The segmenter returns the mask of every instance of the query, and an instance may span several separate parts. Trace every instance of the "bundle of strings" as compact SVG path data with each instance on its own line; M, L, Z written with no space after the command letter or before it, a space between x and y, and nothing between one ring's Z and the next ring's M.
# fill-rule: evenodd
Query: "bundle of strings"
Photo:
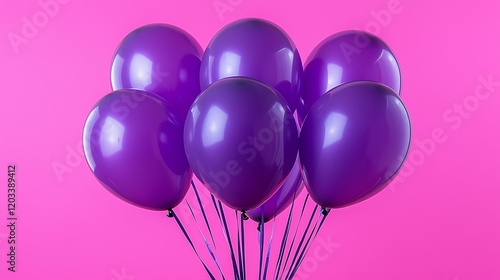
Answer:
M204 202L194 182L192 180L191 188L195 198L196 208L190 204L186 197L185 204L204 245L197 245L177 214L173 210L169 210L167 216L174 219L208 275L210 279L222 279L247 280L247 261L245 239L245 224L249 223L248 218L244 212L230 210L212 195L208 194ZM258 244L259 248L258 275L259 280L273 279L278 280L286 280L293 279L306 256L312 243L317 236L331 209L323 209L314 204L310 216L308 213L313 203L308 194L306 194L301 204L298 197L292 204L286 215L277 218L287 218L282 234L275 236L276 224L276 216L268 223L264 223L263 216L257 227ZM231 274L224 270L222 261L229 258L222 258L216 243L213 228L221 228L231 264ZM199 247L205 247L209 257L202 257ZM225 213L229 211L235 211L235 218L230 220ZM233 243L231 232L236 227L236 243ZM273 239L281 237L279 246L273 246ZM207 213L209 208L215 213L211 218ZM272 260L276 261L275 265L270 264ZM270 227L270 234L266 234ZM270 271L274 265L274 272ZM214 275L221 275L218 278Z

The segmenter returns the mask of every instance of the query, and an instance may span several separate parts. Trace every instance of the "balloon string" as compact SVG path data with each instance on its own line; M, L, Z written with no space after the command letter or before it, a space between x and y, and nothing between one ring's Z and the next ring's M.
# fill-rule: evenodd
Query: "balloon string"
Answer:
M169 210L169 216L171 216L174 218L182 232L194 251L196 255L204 267L210 278L210 279L215 280L217 280L208 268L200 256L187 232L181 222L178 217L173 210Z
M262 213L260 222L259 223L258 229L259 251L259 280L262 279L263 258L264 238L265 229L265 225L263 221L263 213Z
M210 235L212 241L215 249L217 251L216 243L215 242L211 228L202 203L201 200L200 196L196 187L193 180L192 179L191 183L201 210L204 220Z
M323 215L323 216L319 225L315 232L313 231L310 237L309 238L310 240L312 236L312 240L308 241L303 250L299 258L299 259L294 268L291 275L290 274L290 278L291 280L298 270L311 246L310 241L315 240L324 222L330 211L330 209L323 209L321 214ZM314 232L314 237L313 235Z
M227 223L225 228L224 226L223 217L221 214L222 206L221 204L221 210L219 210L219 208L215 198L213 194L210 194L213 205L216 211L218 217L221 224L221 228L223 233L223 235L231 251L232 262L233 266L233 271L235 278L235 279L239 279L239 275L235 259L234 254L230 240L230 238L228 241L228 236ZM225 232L224 228L225 229L227 230ZM220 205L220 200L219 203Z
M218 216L219 220L221 223L222 225L222 221L219 209L218 208L215 198L213 195L214 194L211 194L211 198L215 209ZM223 232L224 234L224 231Z
M236 260L234 251L226 220L222 204L219 200L218 204L220 212L221 224L223 228L223 232L226 238L226 240L230 249L230 252L233 266L233 270L235 278L235 279L240 280L240 278L238 270L238 266ZM215 203L215 199L213 198L214 199L214 203Z
M282 277L286 269L287 264L289 259L295 242L298 232L300 224L302 220L309 197L309 194L308 194L305 199L297 225L290 247L289 246L288 251L286 259L283 266L283 270L281 271L278 270L278 273L282 272L281 273L281 277ZM280 279L279 274L278 274L276 278L276 279Z
M290 232L292 221L293 214L293 210L295 207L295 196L297 195L297 191L293 195L292 206L290 207L290 211L288 214L288 219L285 230L283 233L283 237L281 241L280 251L278 255L278 260L276 263L276 265L274 273L275 274L274 279L278 279L280 268L281 270L281 265L283 261L283 256L285 252L286 246L286 244L288 240L288 236ZM304 212L305 207L308 199L309 199L309 194L307 194L304 200L304 206L302 206L302 211L300 215L299 222L300 225L300 219L302 219L302 215Z
M267 276L268 267L269 263L271 250L273 238L275 226L276 215L273 220L273 224L270 237L270 241L269 242L267 254L265 266L263 280L266 280Z
M285 279L292 279L288 277L295 262L298 256L298 253L302 247L303 244L305 240L306 236L309 231L309 227L310 228L316 212L318 208L318 205L316 205L312 213L306 228L301 239L299 244L297 248L291 263L290 262L290 267L288 272L285 277Z
M290 265L289 270L285 279L292 279L292 277L291 273L294 271L297 264L300 260L304 254L304 253L312 238L318 226L319 217L320 213L314 224L310 233L309 232L309 236L304 244L303 245L301 240L301 242L296 250L296 251L294 259ZM306 229L302 238L302 240L305 240L304 238L308 235L308 230ZM314 215L314 211L311 217L312 219ZM299 256L296 259L295 257Z
M246 262L245 243L245 229L244 225L245 217L246 217L245 212L242 212L240 219L241 233L241 241L242 253L242 257L243 265L241 269L242 273L242 279L245 280L246 280Z
M239 221L238 212L237 210L235 211L236 217L235 215L236 220L238 244L238 255L239 267L240 279L244 280L244 272L242 254L242 248L240 228Z
M314 225L305 243L300 245L299 246L296 251L295 256L298 256L298 258L294 259L290 265L289 270L285 279L291 279L293 278L292 273L294 273L298 267L300 261L305 255L306 252L311 241L315 235L315 233L317 234L318 225L322 212L320 212L314 223ZM308 229L304 234L303 239L308 235ZM314 212L316 211L313 211L311 218L315 217L314 216ZM316 210L318 206L314 209Z
M203 232L200 227L192 208L187 200L186 199L186 203L194 219L195 223L196 224L206 246L219 271L222 277L222 279L225 279L225 277L217 259L208 242Z
M216 257L220 259L220 258L215 240L214 241L213 233L211 229L210 223L207 217L203 204L201 200L201 197L194 182L194 180L191 180L191 184L193 188L195 194L199 205L206 225L210 235L215 251L215 253ZM212 193L211 195L212 201L216 201ZM218 268L221 272L223 279L225 279L220 267ZM217 207L216 209L220 220L220 216L218 212L218 211Z
M279 270L281 267L282 260L286 246L287 241L291 223L292 219L292 215L295 203L295 198L292 202L292 203L288 217L287 225L286 226L283 235L279 253L275 269L275 279L277 279L278 274ZM307 202L307 197L306 200Z

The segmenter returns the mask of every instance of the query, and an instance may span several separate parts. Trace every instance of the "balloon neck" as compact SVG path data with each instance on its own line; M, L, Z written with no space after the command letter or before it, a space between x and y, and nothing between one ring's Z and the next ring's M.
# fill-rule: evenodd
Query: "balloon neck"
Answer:
M331 209L323 208L321 210L321 214L326 217L329 213Z
M244 221L249 220L249 218L246 214L246 211L242 211L242 212L241 216Z
M167 212L167 217L172 218L174 217L174 213L172 209L168 209Z

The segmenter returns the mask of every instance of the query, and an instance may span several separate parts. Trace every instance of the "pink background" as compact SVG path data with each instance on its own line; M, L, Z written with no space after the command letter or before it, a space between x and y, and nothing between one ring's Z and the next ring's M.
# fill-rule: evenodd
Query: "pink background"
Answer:
M0 1L0 83L1 87L0 112L1 145L0 150L0 279L103 279L107 280L186 279L207 279L206 274L173 222L160 213L135 208L117 199L103 189L93 177L82 156L80 140L84 121L91 107L101 97L110 91L109 73L112 54L122 38L137 26L154 22L172 23L188 31L205 47L211 38L221 27L238 18L259 17L273 21L285 29L297 44L304 60L318 42L330 34L355 27L377 33L392 47L401 65L403 76L403 98L411 114L414 132L411 156L396 182L374 198L358 205L332 212L318 238L336 243L335 249L325 258L318 259L311 252L296 279L500 279L500 224L499 127L500 85L479 88L481 100L474 96L482 78L500 81L500 33L499 1L420 1L402 0L352 1L220 0L231 8L219 16L213 5L214 0L183 0L99 1L68 0L44 23L42 14L39 31L15 48L8 38L12 32L22 37L23 18L31 19L43 11L37 0ZM6 183L7 163L17 163L18 194L17 273L7 272ZM390 5L390 18L376 24L376 14ZM53 165L66 165L66 173L57 175ZM462 116L454 107L466 102ZM439 143L429 144L434 133ZM256 259L255 250L251 250L249 259ZM321 244L315 241L312 252Z

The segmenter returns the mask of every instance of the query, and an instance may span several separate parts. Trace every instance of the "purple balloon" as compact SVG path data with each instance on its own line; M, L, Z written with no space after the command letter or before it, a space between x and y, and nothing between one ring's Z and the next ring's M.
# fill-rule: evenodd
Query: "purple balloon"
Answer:
M201 85L202 91L216 81L227 77L242 76L256 79L276 89L285 99L292 112L295 111L299 98L299 82L303 71L301 59L298 51L290 37L279 27L271 22L260 19L244 19L232 23L225 27L212 39L203 56L201 67Z
M359 81L345 84L334 89L319 99L311 109L304 122L300 135L300 146L299 151L304 181L311 196L320 206L327 208L338 208L350 205L366 199L376 194L391 182L403 164L409 150L411 134L411 127L408 112L397 94L391 89L381 84L367 81Z
M348 82L363 80L378 82L392 88L395 92L400 93L401 85L401 78L400 69L396 59L392 51L380 38L363 31L345 31L333 35L324 40L316 47L308 58L306 63L301 86L301 98L297 110L301 119L303 120L313 104L324 94L339 85Z
M256 80L240 77L222 79L213 84L197 98L190 111L186 120L184 132L184 140L187 157L195 174L214 195L228 206L234 209L244 211L255 208L263 203L273 195L286 178L293 166L297 155L298 147L298 133L296 123L284 99L272 88Z
M271 220L285 210L294 200L298 196L302 190L304 186L301 175L300 168L300 162L298 157L290 173L285 181L275 194L262 205L255 209L253 209L247 212L248 216L252 219L257 222L263 221L265 223Z
M192 103L200 93L199 77L202 49L195 39L182 29L166 24L150 24L139 28L131 32L120 44L114 56L111 71L111 79L113 90L132 88L144 90L154 93L165 99L185 117Z
M178 115L174 114L170 106L156 95L137 90L118 90L104 97L92 110L85 123L83 138L85 156L89 166L96 177L104 187L118 197L137 206L153 210L168 210L178 205L184 197L189 187L192 174L184 152L182 123Z

